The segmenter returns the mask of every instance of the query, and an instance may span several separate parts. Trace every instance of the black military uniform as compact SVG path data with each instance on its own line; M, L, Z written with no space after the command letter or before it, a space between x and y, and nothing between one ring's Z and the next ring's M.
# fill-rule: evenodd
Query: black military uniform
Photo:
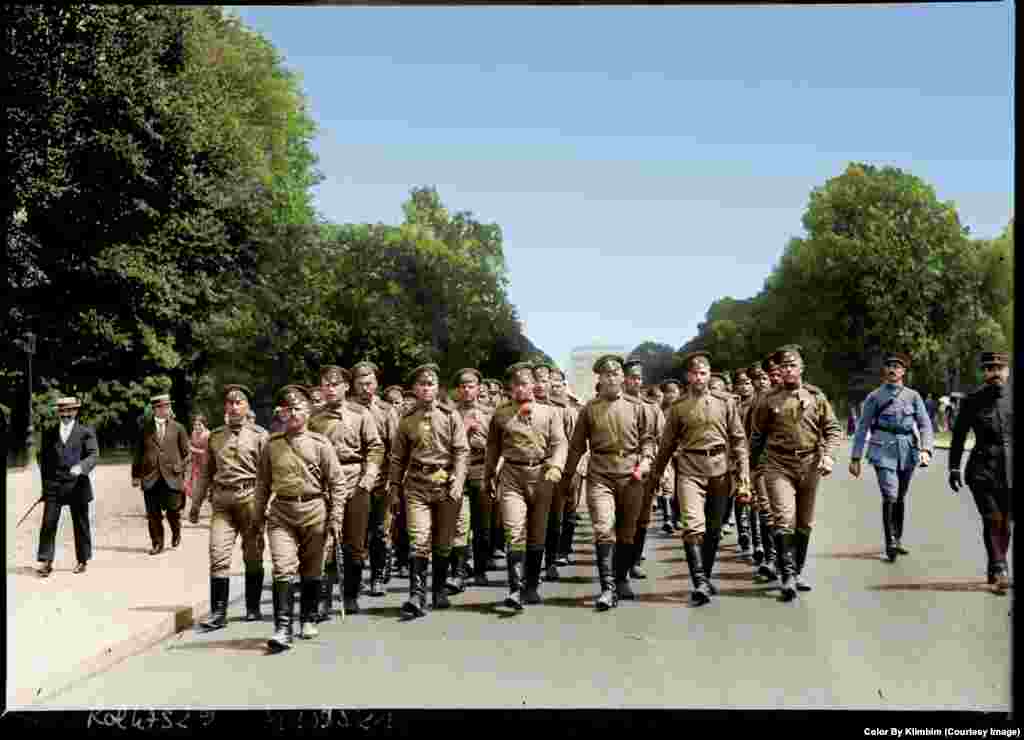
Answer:
M982 519L982 532L988 560L988 582L996 586L997 592L1003 592L1009 585L1007 557L1010 541L1010 524L1012 520L1013 420L1013 405L1011 389L1006 384L1008 373L1008 357L1006 353L984 352L981 363L985 370L985 384L965 398L955 423L949 459L949 483L955 493L962 486L960 464L968 431L974 430L975 445L968 459L964 475Z

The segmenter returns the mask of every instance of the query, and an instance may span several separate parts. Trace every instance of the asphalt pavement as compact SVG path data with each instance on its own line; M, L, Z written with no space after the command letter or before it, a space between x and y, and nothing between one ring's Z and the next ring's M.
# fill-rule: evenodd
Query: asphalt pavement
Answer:
M452 598L453 608L407 623L398 618L408 581L392 580L386 597L362 597L363 613L321 624L317 640L296 640L292 651L270 656L265 643L273 630L268 583L262 623L245 623L236 604L229 628L208 634L191 628L170 630L168 638L146 647L139 643L131 656L36 701L44 708L147 707L283 708L300 707L401 708L591 708L904 709L1008 711L1010 703L1010 633L1012 596L994 596L985 582L979 517L968 492L954 496L945 485L946 451L938 451L932 467L918 471L911 490L904 541L912 553L891 564L881 560L880 499L871 469L856 481L847 472L848 447L841 448L835 473L821 485L807 569L815 588L792 603L779 602L777 588L753 581L751 565L737 559L735 533L724 540L717 581L721 593L710 606L689 607L689 581L679 537L662 535L656 513L648 541L647 580L633 582L640 599L603 614L593 611L597 582L589 525L578 530L574 565L562 569L563 579L541 586L545 603L516 614L503 607L506 574L492 572L492 588L472 588ZM194 582L196 597L207 591L203 525L187 534L182 550L193 555L173 553L161 566L166 605L179 603L173 588ZM138 610L141 579L121 582L116 598ZM35 636L56 628L23 620L18 629ZM88 641L92 631L65 623L60 628ZM146 538L144 518L138 522L140 544ZM173 569L189 573L175 581Z

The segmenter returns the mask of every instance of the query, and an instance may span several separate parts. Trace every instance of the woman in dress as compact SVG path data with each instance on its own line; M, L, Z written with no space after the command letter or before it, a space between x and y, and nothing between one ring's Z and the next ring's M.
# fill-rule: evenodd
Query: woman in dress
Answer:
M199 414L193 419L192 433L190 441L190 449L191 453L190 460L191 470L185 484L186 496L191 497L194 486L202 471L205 461L207 449L207 443L210 433L207 424L208 420L205 415Z

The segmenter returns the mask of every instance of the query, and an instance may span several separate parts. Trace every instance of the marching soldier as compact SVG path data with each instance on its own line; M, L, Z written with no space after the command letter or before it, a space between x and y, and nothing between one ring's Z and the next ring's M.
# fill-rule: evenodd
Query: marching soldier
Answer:
M764 477L760 469L755 463L755 459L752 436L753 432L753 419L757 409L766 396L781 385L781 378L772 354L760 363L760 371L757 375L758 391L748 419L747 435L751 443L751 466L753 482L753 499L758 512L758 520L764 552L762 561L754 552L755 578L760 577L768 582L778 579L773 515Z
M675 492L676 469L674 458L670 460L658 485L658 493L657 504L663 518L662 532L669 535L680 529L681 512ZM662 382L661 387L663 395L661 406L661 411L666 420L669 409L681 395L682 383L678 380L670 378Z
M831 474L834 464L834 452L842 438L842 431L829 401L820 389L802 382L803 362L798 345L788 345L777 350L773 357L783 384L763 398L753 413L751 445L756 459L760 458L765 485L771 505L774 537L782 580L782 600L789 601L797 597L797 590L807 591L812 588L802 575L814 521L814 510L818 484L821 477Z
M490 585L486 572L488 558L491 554L490 537L492 501L490 495L484 492L484 473L488 435L492 410L480 400L479 394L484 388L481 373L473 368L464 368L456 373L452 384L458 389L459 401L457 407L464 423L470 452L462 505L457 523L450 564L451 590L457 593L465 589L461 570L465 562L470 528L472 533L474 585L483 586Z
M587 475L587 501L595 536L596 555L601 591L595 605L599 612L617 607L618 598L635 599L628 580L628 572L634 560L634 536L644 494L644 478L650 473L656 443L649 422L650 415L641 401L623 393L623 359L615 355L603 355L592 368L599 375L598 396L587 403L578 418L564 469L573 470L589 446L590 456ZM566 477L560 485L567 487L570 481Z
M964 475L982 519L982 533L988 561L988 582L995 586L996 593L1004 593L1009 586L1009 574L1007 560L1011 536L1013 475L1013 402L1009 379L1009 357L1007 353L989 351L982 354L981 362L984 373L984 384L964 399L956 418L949 458L949 484L955 494L963 484L960 468L967 432L974 431L975 445L968 459Z
M708 386L709 390L724 394L735 400L735 398L730 390L729 379L727 374L720 372L712 372L709 379ZM730 534L732 530L731 525L731 521L734 502L734 492L731 488L722 522L722 534ZM735 465L735 460L730 458L730 465ZM733 481L733 476L730 474L730 486Z
M884 359L885 383L867 396L856 429L848 472L857 479L861 473L861 459L869 430L871 436L868 452L868 461L874 466L882 498L882 516L884 543L884 557L890 562L894 562L898 554L907 554L902 541L906 497L912 477L918 465L925 466L929 464L933 449L933 431L928 413L920 394L904 385L905 372L910 368L910 359L905 353L895 353ZM915 433L915 423L921 438L919 447Z
M656 485L670 458L675 456L677 473L676 493L683 511L683 544L693 586L691 601L694 605L705 605L717 591L711 582L714 564L721 537L725 510L732 489L730 463L735 460L741 490L749 489L749 472L746 440L738 410L730 395L710 388L710 354L696 350L684 358L689 384L686 393L670 408L659 447L652 485Z
M391 406L398 414L403 398L403 389L397 385L392 385L383 390L383 395L384 401L391 405Z
M262 451L257 479L255 528L261 530L265 520L272 559L273 596L275 631L267 644L273 652L289 649L292 643L294 598L291 581L301 577L300 616L300 637L310 640L319 634L315 624L327 533L329 529L335 542L342 536L346 495L346 480L332 444L325 436L307 430L313 400L303 386L289 385L279 391L279 402L287 420L285 431L272 435Z
M534 399L537 403L554 407L561 420L566 446L571 437L576 418L576 414L562 393L557 397L551 393L552 378L559 370L545 361L539 361L533 365L534 383ZM559 495L560 488L554 485L550 487L552 496L549 508L545 538L545 580L554 581L559 579L557 567L558 550L562 524L562 520L567 498Z
M342 596L346 613L359 613L358 599L367 552L366 547L368 525L370 518L370 499L382 464L384 445L378 432L377 421L367 408L353 401L347 402L346 397L351 379L350 370L333 365L321 367L321 385L325 406L309 420L309 431L325 436L333 446L343 476L346 501L343 525L344 575L344 592ZM329 540L327 554L327 578L321 582L322 590L318 617L321 621L329 617L336 569L333 544Z
M504 604L519 611L526 604L541 604L539 589L542 562L544 557L548 517L553 496L553 486L560 481L565 462L566 444L562 414L558 408L534 402L536 376L531 362L519 362L506 371L511 384L512 398L497 408L491 420L487 443L484 480L488 495L503 509L509 591ZM499 458L503 461L500 474L496 474ZM525 559L525 580L522 574Z
M742 491L737 487L737 493L734 503L738 536L739 556L744 559L751 558L754 552L751 548L752 539L756 549L761 549L758 524L752 516L750 491ZM747 439L749 444L748 420L749 414L754 402L754 388L751 381L748 368L738 368L733 374L738 401L737 406Z
M575 471L568 471L571 475L569 491L562 513L562 522L557 551L558 555L555 561L555 566L568 566L578 517L577 511L581 502L586 471L587 455L583 455ZM583 406L576 395L567 391L564 373L557 369L552 376L551 394L553 398L565 398L568 402L572 417L573 429ZM567 439L571 439L571 434Z
M312 413L315 414L322 410L325 406L322 390L319 386L311 385L305 387L312 400Z
M641 361L633 359L626 362L624 369L624 393L637 398L643 402L649 417L646 423L647 428L651 429L655 440L655 455L665 422L665 417L657 403L652 403L638 393L643 383L643 365ZM654 500L658 485L647 485L644 489L644 493L639 513L633 548L634 559L628 571L630 578L646 579L647 575L640 567Z
M391 531L394 503L391 498L387 472L392 441L397 430L398 414L390 405L380 400L376 395L379 369L373 362L363 361L355 365L351 371L356 388L355 401L370 412L376 423L376 429L383 445L380 467L371 494L367 536L369 543L371 570L369 594L374 597L386 595L382 585L387 581L391 555Z
M752 489L750 498L749 517L751 538L753 549L753 563L755 567L755 574L765 560L766 550L771 542L771 538L766 528L762 525L761 514L761 505L758 489L759 475L752 465L751 469ZM744 428L747 436L749 449L752 415L764 391L770 387L770 382L760 363L755 363L748 368L747 375L753 387L753 393L747 406L744 418ZM773 549L772 567L774 567L774 549ZM774 571L769 569L770 574L774 575Z
M200 473L189 514L190 523L197 524L203 502L209 493L212 507L209 548L210 559L211 617L200 625L210 631L227 627L227 607L229 599L229 574L235 541L241 535L245 577L246 622L261 620L260 605L264 580L263 561L264 543L263 518L258 509L255 495L260 460L270 435L264 428L247 422L251 391L243 385L232 384L224 386L224 410L229 424L214 429L207 438L205 455L207 462Z
M402 605L402 615L407 618L426 616L426 585L428 560L433 553L432 605L436 610L450 607L446 587L447 574L454 531L461 503L469 456L469 447L462 419L454 408L438 399L438 365L431 363L416 368L410 377L418 403L401 418L392 448L389 470L389 483L393 488L404 483L409 537L411 550L410 599Z
M183 426L172 418L171 401L169 394L161 394L151 398L154 416L145 422L134 451L131 473L133 487L141 487L143 491L152 546L149 554L156 555L162 553L165 545L163 520L166 515L172 536L171 549L177 548L181 540L181 512L184 507L184 477L190 453L188 432Z

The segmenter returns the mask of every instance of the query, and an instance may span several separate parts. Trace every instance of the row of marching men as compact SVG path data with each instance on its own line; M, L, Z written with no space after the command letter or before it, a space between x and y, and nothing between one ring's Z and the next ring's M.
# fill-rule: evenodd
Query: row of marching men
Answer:
M759 540L773 543L762 564L776 562L784 599L795 598L813 516L813 498L819 476L828 474L841 431L824 393L800 382L802 363L797 347L785 347L773 355L782 382L748 413L752 448L761 461L763 485L751 487L747 435L740 406L732 395L710 387L710 356L700 351L686 357L687 390L665 413L639 397L643 367L610 354L597 360L598 396L582 407L549 394L553 367L518 362L507 371L508 398L494 407L480 403L481 373L465 368L454 377L459 399L455 405L440 397L437 365L422 365L409 376L416 402L398 410L370 393L368 402L345 400L351 385L372 387L378 373L371 363L361 363L351 370L331 365L321 369L322 408L316 410L308 388L288 385L278 393L286 428L273 434L245 421L250 393L239 385L225 388L226 425L209 435L207 462L196 488L191 516L195 521L204 498L211 498L211 618L203 625L211 630L225 626L231 549L241 535L246 566L246 618L258 620L265 530L272 558L275 631L269 646L279 651L292 645L295 578L299 583L300 637L315 637L318 623L330 612L334 579L341 582L343 613L356 610L369 541L372 592L385 568L393 502L402 501L409 552L409 598L401 607L406 619L427 615L428 568L433 609L449 607L452 574L458 591L461 559L473 529L475 582L485 585L495 504L501 513L508 578L506 605L516 610L541 602L541 574L556 580L568 514L575 511L584 490L593 529L600 589L595 605L600 612L634 597L629 578L637 576L653 502L667 466L672 462L694 604L708 603L715 591L711 578L726 510L734 491L740 504L738 521L748 523L747 501L756 502Z

